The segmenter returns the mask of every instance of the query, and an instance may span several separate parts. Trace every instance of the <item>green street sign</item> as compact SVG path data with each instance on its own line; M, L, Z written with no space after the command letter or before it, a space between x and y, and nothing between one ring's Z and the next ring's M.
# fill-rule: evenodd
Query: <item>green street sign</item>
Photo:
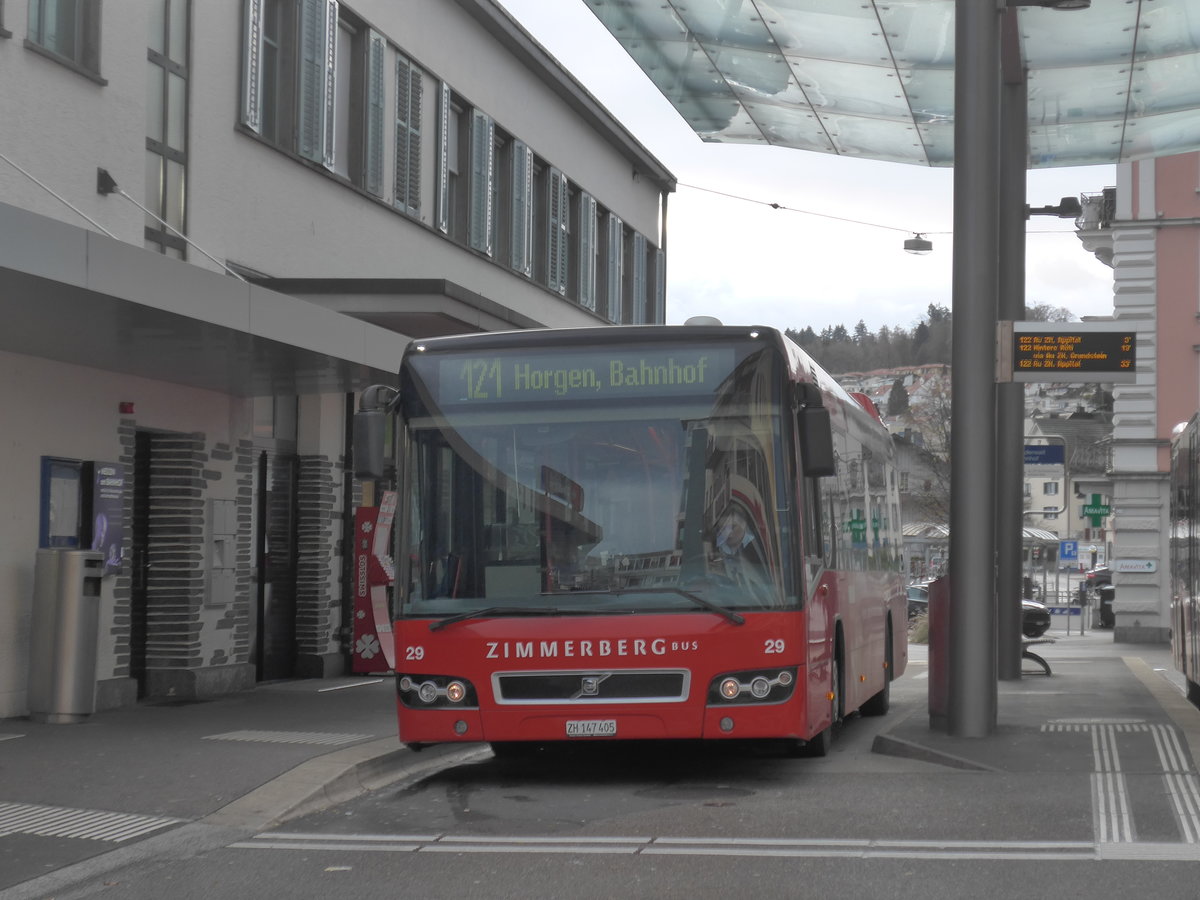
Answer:
M860 544L865 543L867 523L860 508L852 511L852 517L846 524L846 530L850 532L852 544Z

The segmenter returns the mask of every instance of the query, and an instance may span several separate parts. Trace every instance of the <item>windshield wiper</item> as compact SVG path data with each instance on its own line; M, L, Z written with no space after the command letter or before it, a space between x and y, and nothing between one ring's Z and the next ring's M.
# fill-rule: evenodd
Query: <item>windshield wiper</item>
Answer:
M681 596L696 604L725 618L736 626L745 624L745 618L740 614L707 599L693 592L675 587L647 587L628 589L613 589L606 591L593 591L573 592L574 597L583 594L598 594L612 596L625 596L641 594L668 593Z
M453 624L471 619L491 616L554 615L568 614L568 612L556 608L538 607L494 606L456 614L429 624L429 631L439 630Z

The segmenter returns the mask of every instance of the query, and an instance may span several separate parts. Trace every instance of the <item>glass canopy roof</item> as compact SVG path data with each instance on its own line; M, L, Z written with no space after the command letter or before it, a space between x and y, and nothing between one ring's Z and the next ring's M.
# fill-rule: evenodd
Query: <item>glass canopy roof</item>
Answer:
M931 166L953 165L955 0L586 0L588 6L704 141L772 144L800 149ZM1200 149L1200 0L1092 0L1090 8L1071 11L1022 6L1018 11L1021 52L1028 72L1029 168L1107 164Z

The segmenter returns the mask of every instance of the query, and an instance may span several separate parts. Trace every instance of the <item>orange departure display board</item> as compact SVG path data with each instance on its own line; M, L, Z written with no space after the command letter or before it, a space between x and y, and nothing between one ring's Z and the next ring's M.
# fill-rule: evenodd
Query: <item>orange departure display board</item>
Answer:
M1136 335L1130 330L1115 330L1112 323L1091 323L1004 322L1000 325L1011 327L1011 335L1001 332L998 380L1028 382L1132 382L1136 376Z

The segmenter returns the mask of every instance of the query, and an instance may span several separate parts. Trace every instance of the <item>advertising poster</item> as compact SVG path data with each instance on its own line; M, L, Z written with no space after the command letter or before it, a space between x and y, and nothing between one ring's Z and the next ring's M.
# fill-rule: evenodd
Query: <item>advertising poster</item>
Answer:
M388 589L394 578L392 562L388 552L396 502L395 492L384 492L378 508L365 507L357 509L355 519L355 540L354 617L352 633L352 671L361 674L389 672L394 668L394 643L390 613L387 600Z
M91 532L89 548L104 553L104 575L117 574L121 568L124 537L124 510L126 479L125 467L118 463L97 461L89 464L90 476L83 489L90 491L88 524Z

